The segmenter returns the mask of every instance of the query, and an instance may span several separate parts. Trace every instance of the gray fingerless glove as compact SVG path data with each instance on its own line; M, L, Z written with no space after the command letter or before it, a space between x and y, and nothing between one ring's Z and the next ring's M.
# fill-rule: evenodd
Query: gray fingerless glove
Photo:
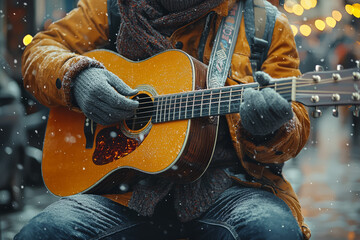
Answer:
M89 68L82 71L75 79L72 88L72 92L76 102L79 107L88 118L100 124L105 125L113 124L130 117L134 114L134 110L138 107L138 102L125 97L128 96L135 95L138 91L132 89L114 74L105 69L95 68Z
M271 88L264 88L263 90L259 91L252 89L245 89L243 96L243 102L240 106L240 114L243 126L250 134L257 136L262 136L267 135L277 130L285 123L292 119L293 115L291 104ZM266 85L270 82L271 78L269 75L263 72L258 72L254 75L261 86Z

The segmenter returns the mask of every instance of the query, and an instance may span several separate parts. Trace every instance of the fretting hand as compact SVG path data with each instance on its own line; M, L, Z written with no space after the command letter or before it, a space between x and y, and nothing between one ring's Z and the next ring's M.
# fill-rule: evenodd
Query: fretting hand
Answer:
M265 88L259 91L249 88L244 91L243 96L243 102L240 106L240 114L243 126L250 134L257 136L262 136L267 135L277 130L285 123L292 119L293 115L291 104L273 89L271 88ZM267 74L263 72L256 72L255 75L257 82L262 86L268 85L272 78Z

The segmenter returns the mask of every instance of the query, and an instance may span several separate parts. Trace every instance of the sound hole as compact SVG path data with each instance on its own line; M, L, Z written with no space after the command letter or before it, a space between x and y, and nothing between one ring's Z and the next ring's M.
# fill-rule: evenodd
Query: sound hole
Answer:
M138 101L139 102L139 106L136 110L135 115L125 121L126 127L131 130L136 131L140 130L146 127L147 125L151 120L151 118L153 111L154 104L150 96L144 93L135 96L133 99Z

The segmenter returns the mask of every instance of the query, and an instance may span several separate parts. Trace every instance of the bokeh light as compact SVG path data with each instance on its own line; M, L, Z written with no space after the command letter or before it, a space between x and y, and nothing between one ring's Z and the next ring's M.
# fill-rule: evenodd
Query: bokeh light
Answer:
M317 5L317 0L310 0L311 2L311 8L315 8Z
M357 18L360 18L360 4L358 3L356 3L351 6L353 6L353 10L352 14Z
M319 19L315 21L315 25L318 30L323 31L324 30L326 25L324 21Z
M293 10L294 14L299 15L297 16L301 16L303 14L304 10L304 8L299 4L297 4L293 6Z
M346 6L345 4L345 9L348 14L352 15L354 10L354 7L351 5L347 4Z
M306 36L306 37L310 35L312 31L310 27L309 26L304 24L305 25L301 25L300 28L300 33L305 36Z
M302 7L306 10L309 10L311 8L312 4L311 5L311 0L301 0L300 3Z
M336 20L335 19L331 17L327 17L326 20L326 24L332 28L334 28L336 25Z
M336 10L332 11L332 16L335 20L339 22L342 18L342 16L341 12L340 12Z
M27 34L23 39L23 43L26 47L28 45L32 42L33 37L29 34Z

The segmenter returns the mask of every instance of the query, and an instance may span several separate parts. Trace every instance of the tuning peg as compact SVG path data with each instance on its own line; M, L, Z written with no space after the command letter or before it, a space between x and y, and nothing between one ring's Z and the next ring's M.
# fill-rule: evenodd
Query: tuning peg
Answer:
M316 107L315 108L315 109L312 113L312 117L314 118L318 118L322 116L322 111Z
M358 60L356 60L355 63L356 63L356 67L359 68L360 68L360 61Z
M360 73L358 72L353 72L353 79L357 81L359 81L360 79Z
M353 116L358 117L360 116L360 111L359 106L355 106L355 110L353 110Z
M341 80L341 75L338 73L334 73L333 72L332 77L334 81L337 81Z
M338 106L335 106L333 110L332 109L332 114L334 117L338 117L339 115Z
M316 73L317 72L322 71L324 71L324 68L320 65L316 65L315 68Z
M344 69L343 65L339 64L338 64L336 68L338 72L339 71L344 70Z

